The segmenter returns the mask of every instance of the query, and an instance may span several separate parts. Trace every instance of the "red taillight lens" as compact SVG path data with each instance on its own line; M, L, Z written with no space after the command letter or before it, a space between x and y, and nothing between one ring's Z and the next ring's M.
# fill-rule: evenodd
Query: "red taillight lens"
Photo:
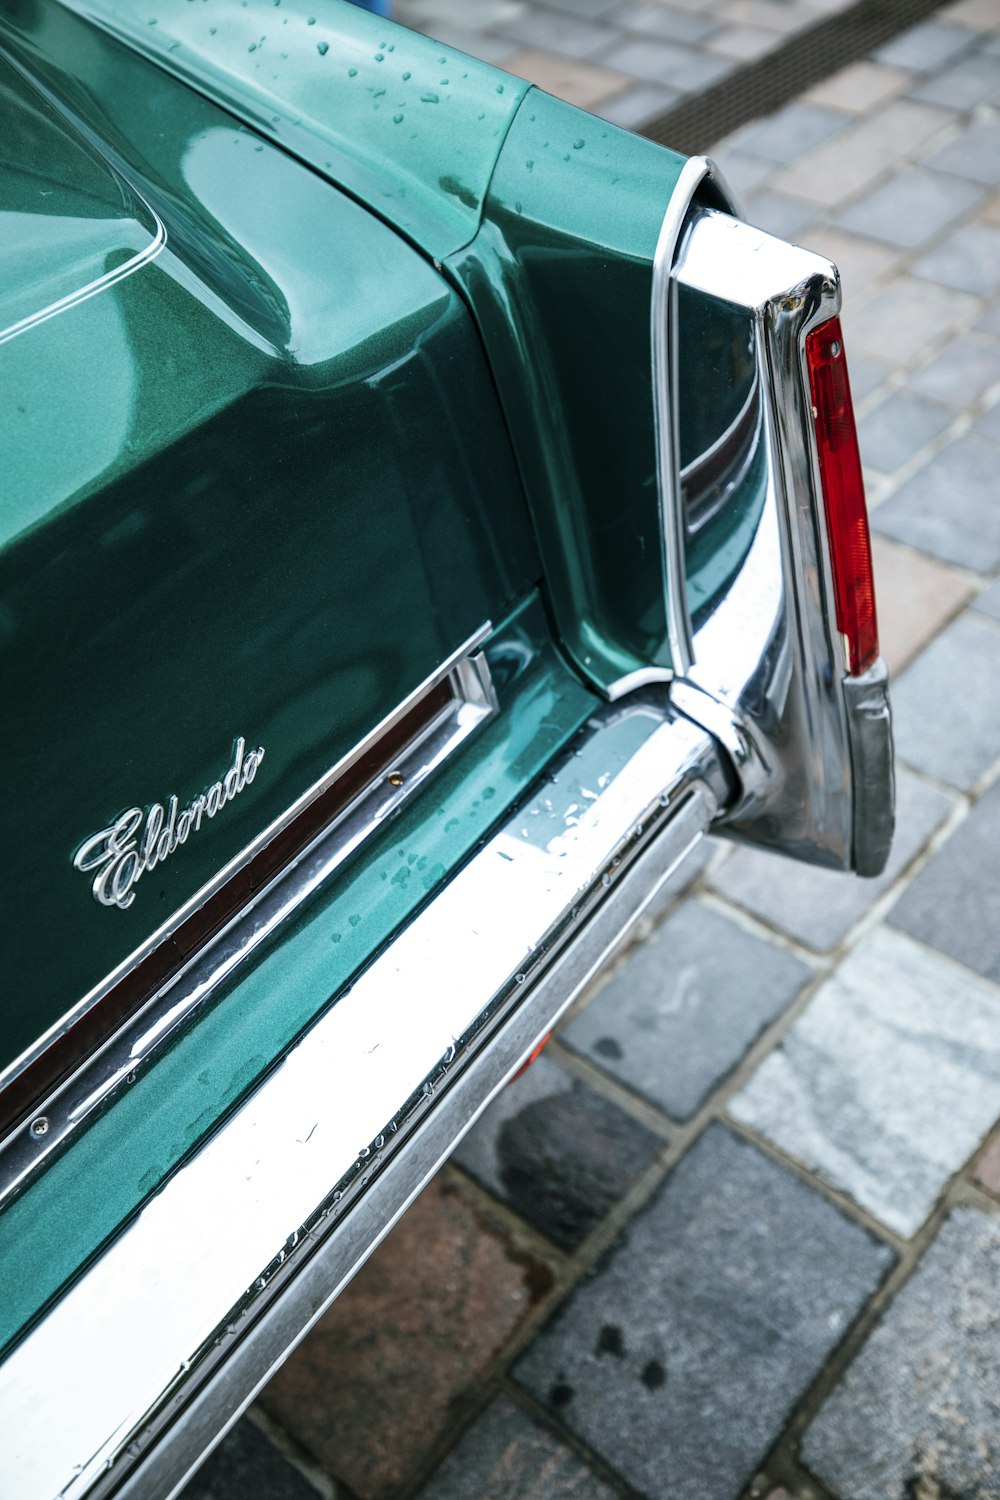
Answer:
M833 318L811 332L806 339L806 353L817 441L818 456L830 548L837 628L847 641L850 674L857 675L871 667L879 655L871 550L863 481L847 366L839 318Z

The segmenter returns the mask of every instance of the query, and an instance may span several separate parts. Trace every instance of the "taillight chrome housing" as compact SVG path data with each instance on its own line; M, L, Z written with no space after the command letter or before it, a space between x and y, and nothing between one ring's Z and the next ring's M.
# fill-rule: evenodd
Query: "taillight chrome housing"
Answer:
M722 820L724 832L816 864L875 876L885 867L894 827L892 745L886 669L879 656L870 545L859 455L839 318L841 298L838 271L827 259L758 231L730 214L694 204L680 226L668 269L665 254L654 268L653 340L667 588L678 615L675 637L691 644L671 687L672 702L726 745L740 790ZM699 611L690 529L685 533L684 488L676 410L665 378L678 370L678 297L698 297L747 331L760 396L753 462L734 475L733 503L746 519L750 537L741 536L736 569ZM708 170L689 162L692 192Z

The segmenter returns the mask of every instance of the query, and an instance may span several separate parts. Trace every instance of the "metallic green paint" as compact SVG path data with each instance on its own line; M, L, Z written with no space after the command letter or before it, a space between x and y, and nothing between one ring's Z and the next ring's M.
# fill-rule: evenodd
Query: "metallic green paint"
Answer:
M428 38L363 11L346 0L284 0L278 9L271 0L213 0L193 6L188 0L156 0L138 7L133 0L63 0L226 107L231 113L357 197L432 256L440 260L474 237L496 156L528 84Z
M602 691L626 674L654 665L668 667L661 521L655 458L649 322L653 257L662 220L683 161L668 151L536 91L526 99L509 133L492 180L481 231L472 245L449 260L448 267L469 298L484 338L511 432L539 541L557 629L579 670Z
M413 912L442 883L532 783L596 705L549 645L544 614L536 599L521 608L487 647L502 713L471 739L455 761L360 854L151 1070L115 1103L0 1219L0 1345L6 1345L215 1123ZM442 973L442 983L459 982L462 976Z
M40 4L32 34L0 21L0 41L37 79L85 151L101 135L109 172L123 173L168 227L167 249L127 278L0 345L0 409L4 414L4 501L0 523L0 646L7 716L24 731L4 737L2 777L23 794L3 803L5 962L4 1064L19 1055L275 819L489 618L499 619L539 576L522 495L474 327L459 298L419 255L357 203L155 67L56 6ZM198 795L226 769L237 735L268 751L255 783L144 883L128 911L100 907L71 861L75 848L130 806ZM62 237L65 223L38 182L50 158L34 161L38 244ZM0 204L0 242L8 236L3 214L24 214L23 196ZM93 200L100 233L110 224L103 190Z

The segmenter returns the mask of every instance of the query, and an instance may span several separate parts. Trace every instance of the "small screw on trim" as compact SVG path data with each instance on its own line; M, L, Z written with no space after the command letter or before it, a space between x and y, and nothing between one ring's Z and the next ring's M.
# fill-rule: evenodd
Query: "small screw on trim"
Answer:
M30 1133L36 1137L41 1137L47 1134L50 1127L48 1118L44 1116L40 1116L31 1122L30 1129Z
M404 777L402 773L398 771L393 771L388 774L387 779L388 783L394 787L401 787L404 783Z

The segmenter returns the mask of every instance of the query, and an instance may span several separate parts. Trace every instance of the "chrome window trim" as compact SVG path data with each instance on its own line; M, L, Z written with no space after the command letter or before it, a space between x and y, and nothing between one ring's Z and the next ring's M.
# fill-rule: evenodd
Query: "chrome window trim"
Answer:
M668 641L674 677L686 675L694 660L695 646L686 592L685 533L680 478L677 402L677 302L674 274L675 261L696 193L708 182L735 213L736 201L717 165L707 156L690 157L682 169L665 212L654 253L650 319L654 422Z
M679 860L701 837L731 789L712 736L674 713L662 691L600 709L530 798L319 1019L218 1131L177 1171L7 1358L0 1370L0 1489L7 1500L50 1500L124 1492L146 1500L177 1493L194 1466L362 1261L506 1079L592 975Z
M138 1013L33 1111L32 1120L14 1129L0 1144L0 1207L85 1123L144 1068L250 952L269 939L327 877L458 748L479 725L499 711L487 660L479 648L493 629L488 621L461 647L189 901L20 1060L17 1072L41 1052L239 871L368 752L428 693L448 681L453 699L393 760L403 779L398 786L379 781L362 790L346 810L316 835L303 852L268 882L144 1004Z

